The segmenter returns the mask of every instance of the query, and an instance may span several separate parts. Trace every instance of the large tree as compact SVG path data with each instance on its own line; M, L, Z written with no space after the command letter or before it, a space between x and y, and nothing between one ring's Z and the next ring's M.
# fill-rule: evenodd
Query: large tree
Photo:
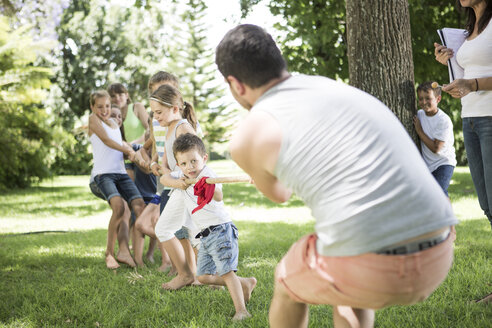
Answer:
M312 0L261 0L267 3L272 13L283 18L275 26L283 37L277 40L287 60L290 70L310 74L317 74L349 81L346 25L347 21L345 4L345 0L332 0L328 1ZM463 19L455 8L453 1L431 0L408 0L409 6L415 80L416 84L429 80L438 81L445 84L448 79L447 68L435 62L433 52L433 42L438 42L439 38L435 30L442 27L458 27L462 26ZM466 163L461 129L460 102L444 94L440 107L450 116L454 124L455 136L455 145L458 162L462 164ZM248 15L251 7L257 4L260 0L240 0L244 17ZM366 7L368 2L360 2L356 3Z
M371 94L385 103L397 116L415 141L419 140L413 127L413 117L416 113L414 83L414 70L412 56L410 21L407 0L386 1L382 0L367 0L362 2L355 0L346 0L347 22L347 42L350 84Z

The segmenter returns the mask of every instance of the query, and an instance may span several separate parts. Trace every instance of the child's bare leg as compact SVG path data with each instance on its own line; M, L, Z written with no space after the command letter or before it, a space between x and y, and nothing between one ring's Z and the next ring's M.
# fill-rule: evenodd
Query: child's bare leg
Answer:
M171 260L162 243L158 243L159 248L161 253L162 261L161 260L161 265L157 271L164 272L169 269L170 266L171 268L170 272L172 271L175 273L173 274L174 276L177 272L174 267ZM157 238L156 241L158 242Z
M169 282L162 285L162 288L170 290L176 290L193 283L195 279L194 274L189 267L188 263L186 261L186 257L183 248L177 239L175 236L171 239L161 243L164 247L177 271L178 275Z
M246 278L235 275L241 284L244 301L246 303L248 303L251 297L251 294L254 288L256 287L257 281L255 277L250 277ZM226 281L222 278L225 276L211 275L203 275L198 277L198 279L202 284L222 286L227 286ZM233 271L230 272L234 273Z
M136 221L135 226L140 232L152 238L156 238L154 227L155 227L155 223L159 217L159 205L151 203L144 208L142 212L138 217Z
M122 215L118 229L118 238L119 248L116 259L120 262L124 263L132 267L135 267L135 263L131 255L129 248L129 231L130 217L131 213L126 202L123 202L124 206L124 211Z
M135 261L138 267L142 267L145 265L143 261L143 254L145 242L145 236L137 229L133 229L132 233L133 235L133 249L134 253Z
M334 327L339 328L356 328L370 328L374 327L374 323L375 311L370 309L360 309L352 308L348 306L333 306L333 315Z
M145 237L143 233L137 229L133 229L133 245L135 261L139 267L145 266L142 258L144 249ZM136 219L135 226L141 217L145 207L145 204L142 198L138 198L131 201L131 206L135 214Z
M110 199L109 203L112 209L112 214L108 225L107 240L107 246L106 250L105 257L106 266L110 269L115 269L119 267L119 265L114 257L114 247L116 239L118 227L120 223L122 215L124 211L123 203L124 203L123 199L119 196L115 196Z
M297 302L290 298L284 286L276 281L275 284L274 294L272 300L269 312L269 322L271 328L286 328L293 327L291 328L308 327L308 308L307 304Z
M156 247L158 243L156 239L154 238L150 238L149 245L147 252L145 256L145 257L149 262L153 264L155 263L154 256L154 252Z
M242 320L251 316L247 310L245 305L246 301L246 297L245 294L249 295L248 300L251 294L252 290L256 284L256 279L252 277L253 278L241 278L236 275L234 271L231 271L226 274L221 276L213 275L203 275L199 277L200 282L207 284L227 286L235 307L236 312L232 320Z
M186 261L190 269L194 276L196 275L196 269L197 271L195 253L193 248L189 239L178 239L181 244L185 254ZM196 278L193 284L195 285L199 285L200 283Z

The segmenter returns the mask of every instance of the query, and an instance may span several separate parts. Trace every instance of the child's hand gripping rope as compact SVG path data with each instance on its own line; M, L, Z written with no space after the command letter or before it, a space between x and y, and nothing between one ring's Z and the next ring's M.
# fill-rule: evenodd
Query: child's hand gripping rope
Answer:
M194 195L198 196L198 204L199 206L192 211L192 214L201 209L212 200L214 194L215 188L215 184L220 183L228 183L247 182L251 182L251 177L221 177L213 178L203 177L200 179L197 178L193 179L186 179L185 182L189 184L195 183L194 190Z

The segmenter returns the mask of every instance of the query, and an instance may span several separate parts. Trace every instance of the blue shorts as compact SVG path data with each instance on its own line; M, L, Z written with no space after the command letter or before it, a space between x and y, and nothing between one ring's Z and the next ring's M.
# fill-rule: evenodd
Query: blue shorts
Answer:
M186 239L190 239L190 236L189 229L183 226L182 225L181 229L180 229L174 233L174 234L176 238L181 240Z
M92 193L97 197L103 199L101 200L106 200L104 196L101 192L97 185L97 184L94 180L90 182L89 186Z
M239 250L238 249L238 232L237 228L231 221L214 227L208 236L200 238L201 244L198 254L197 267L197 276L206 275L213 275L217 273L220 276L224 275L232 271L237 271Z
M162 214L163 210L169 199L169 190L166 190L166 189L162 192L161 196L160 207L160 214Z
M115 196L119 196L123 198L130 204L133 199L142 198L140 193L131 178L126 174L108 173L110 174L103 174L95 176L94 179L99 189L105 198L108 202Z

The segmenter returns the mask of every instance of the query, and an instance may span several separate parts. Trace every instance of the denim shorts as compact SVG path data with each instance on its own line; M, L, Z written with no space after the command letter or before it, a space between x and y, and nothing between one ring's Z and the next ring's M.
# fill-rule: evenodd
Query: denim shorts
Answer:
M237 271L239 250L238 249L238 232L237 228L231 221L217 226L213 229L207 237L200 238L201 244L198 254L197 267L197 276L218 274L220 276L224 275L232 271Z
M106 200L104 196L101 192L97 185L97 183L93 180L92 180L89 185L91 192L97 197L103 199L101 200Z
M108 202L115 196L119 196L125 199L129 204L133 200L138 198L142 198L140 193L131 178L126 174L108 173L110 174L103 174L95 176L94 179L99 189L105 198Z
M182 225L181 229L180 229L174 233L174 234L176 238L181 240L184 239L190 239L190 233L189 229L183 226Z

